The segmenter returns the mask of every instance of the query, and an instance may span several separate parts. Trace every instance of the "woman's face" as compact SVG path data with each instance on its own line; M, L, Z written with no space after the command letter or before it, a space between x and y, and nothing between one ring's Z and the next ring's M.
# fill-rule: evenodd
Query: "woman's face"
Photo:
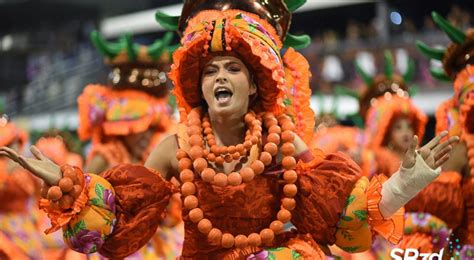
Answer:
M151 140L152 135L152 131L148 129L148 131L128 135L123 137L123 140L129 151L134 157L138 157L142 155L142 154L148 147Z
M256 88L254 84L252 84L250 75L248 69L241 60L233 56L217 56L208 62L203 69L201 85L203 96L208 106L210 113L225 115L242 115L247 112L249 103L249 96L256 93Z
M390 139L388 144L392 146L396 150L403 152L407 151L410 146L414 133L413 127L410 121L405 117L401 117L397 119L391 126L390 133Z

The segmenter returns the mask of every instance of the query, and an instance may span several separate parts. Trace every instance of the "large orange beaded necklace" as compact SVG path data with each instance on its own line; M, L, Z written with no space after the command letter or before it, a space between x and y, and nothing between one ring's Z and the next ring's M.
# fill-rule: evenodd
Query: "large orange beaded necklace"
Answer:
M240 248L251 246L271 245L276 234L284 232L284 224L291 220L291 211L297 206L294 197L298 191L295 184L297 177L295 170L296 165L294 140L295 136L293 123L287 115L283 115L277 118L271 113L264 113L257 115L251 111L245 115L244 119L248 128L244 143L233 146L217 147L208 116L201 116L200 108L195 108L189 113L187 121L189 140L191 147L189 154L179 148L177 153L178 165L182 184L181 189L184 207L189 210L189 217L192 222L197 224L198 230L207 236L210 243L216 245L220 245L225 248L235 247ZM218 228L213 226L210 220L205 218L202 209L198 208L199 202L196 195L197 188L194 182L194 173L198 174L203 181L222 187L228 185L238 186L243 182L251 182L255 176L263 173L265 166L270 165L273 159L278 153L278 147L283 155L282 165L285 170L283 177L286 183L283 188L284 197L281 201L281 207L277 215L277 220L272 221L269 227L262 230L258 233L252 233L248 235L239 234L235 236L229 233L224 233ZM244 167L238 172L234 171L228 175L221 172L217 173L208 162L213 162L217 165L222 165L239 159L247 153L253 145L262 145L262 119L268 132L267 141L258 159L251 163L250 167ZM206 141L210 151L205 146ZM206 140L202 137L206 134ZM282 144L279 148L280 140Z

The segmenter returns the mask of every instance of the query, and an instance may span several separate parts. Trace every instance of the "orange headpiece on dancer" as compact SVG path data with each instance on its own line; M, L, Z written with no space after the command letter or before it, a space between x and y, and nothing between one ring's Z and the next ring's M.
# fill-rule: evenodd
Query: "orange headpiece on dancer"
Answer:
M170 75L175 87L174 91L182 117L193 108L201 105L203 101L201 96L200 79L203 66L215 55L235 55L245 63L253 74L253 78L258 87L259 102L252 108L258 111L267 111L276 114L287 113L293 117L299 132L304 138L312 134L314 123L314 116L309 106L309 100L311 93L309 87L309 66L305 58L291 48L282 57L279 52L283 46L283 40L288 36L286 44L296 37L287 35L291 14L285 2L280 0L272 0L270 4L266 1L185 1L182 15L173 26L169 24L170 17L158 12L157 20L168 28L179 28L183 36L181 40L182 45L174 53ZM296 45L303 45L307 42L297 42ZM305 2L303 1L288 1L292 2Z
M420 143L424 134L427 121L427 117L421 110L416 107L408 97L387 93L387 94L382 97L377 98L372 104L367 113L366 124L366 135L369 140L368 146L371 148L376 148L384 146L388 143L388 136L390 128L394 121L395 120L400 117L407 117L412 124L414 132L418 137Z
M20 150L23 148L26 143L28 139L27 133L17 127L12 123L8 121L7 117L5 115L0 117L0 146L7 146L11 144L16 141L18 142L20 146Z
M88 85L78 99L80 121L78 131L80 139L85 140L101 141L104 136L120 136L143 132L152 127L159 127L165 129L169 124L169 118L171 110L167 103L166 97L168 90L165 68L169 62L174 47L168 46L172 39L172 33L167 33L163 38L148 46L140 45L133 43L129 34L125 35L116 43L107 43L96 31L91 34L92 41L101 54L105 56L105 62L113 67L110 86L96 85Z

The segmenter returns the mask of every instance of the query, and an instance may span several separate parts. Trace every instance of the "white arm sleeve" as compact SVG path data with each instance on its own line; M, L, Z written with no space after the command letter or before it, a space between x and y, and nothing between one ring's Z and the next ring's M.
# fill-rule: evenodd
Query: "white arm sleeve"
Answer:
M415 165L409 169L402 167L383 184L381 192L382 198L379 205L381 213L384 218L388 218L407 203L414 197L424 188L438 177L441 171L440 168L433 170L426 164L421 156L417 152Z

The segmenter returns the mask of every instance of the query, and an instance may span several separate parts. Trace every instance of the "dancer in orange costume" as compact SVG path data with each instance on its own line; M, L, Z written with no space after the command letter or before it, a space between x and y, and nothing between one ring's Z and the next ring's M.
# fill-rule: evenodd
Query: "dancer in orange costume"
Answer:
M453 82L454 96L439 106L436 113L436 131L440 132L442 128L449 129L449 135L460 135L461 141L453 149L453 156L443 167L444 182L457 187L457 193L452 193L446 189L446 184L435 193L426 193L425 203L431 199L443 201L445 203L435 208L442 212L452 220L448 223L451 228L456 229L453 240L453 248L449 248L450 253L459 259L471 259L474 255L474 134L474 28L470 29L465 33L453 26L438 14L433 12L433 21L445 32L452 42L446 49L431 48L419 41L417 46L423 54L431 58L442 61L443 69L432 69L432 75L441 80ZM460 210L451 210L452 204L448 198L457 198ZM427 206L417 205L421 207Z
M151 46L144 46L133 43L130 35L125 35L116 43L108 43L96 32L92 32L91 37L94 44L101 54L105 56L105 62L113 67L110 75L111 85L88 84L78 99L79 115L80 119L78 132L81 140L92 140L92 147L87 157L86 168L90 172L98 173L121 163L143 163L151 151L168 133L171 128L172 122L170 116L171 110L168 104L168 82L165 71L173 50L169 45L172 39L172 33L167 33L162 39L155 41Z
M180 180L186 234L181 259L296 259L324 259L331 254L327 246L335 243L349 252L365 251L370 247L373 231L393 242L399 242L403 227L403 205L439 174L435 169L449 157L449 145L457 141L457 137L450 138L447 143L440 145L439 140L446 135L442 134L416 152L415 138L403 161L403 167L389 179L376 177L371 181L361 175L361 169L351 160L342 154L325 154L319 151L310 151L302 140L308 127L302 113L290 118L286 113L306 110L298 105L310 103L285 102L288 79L294 78L291 88L298 93L305 93L309 89L306 71L299 71L299 67L292 65L292 61L305 59L291 47L281 56L282 40L288 35L287 44L297 43L299 38L286 34L291 16L288 8L295 9L301 1L241 1L237 7L233 1L224 2L220 1L186 1L178 28L185 28L181 47L176 50L170 75L173 80L183 123L179 126L177 135L165 139L151 154L144 167L135 165L121 165L104 172L100 175L84 174L81 169L68 166L60 167L44 159L42 154L33 147L32 151L36 159L22 157L7 147L0 148L0 153L22 164L51 185L47 198L41 201L41 206L47 210L52 221L51 231L63 228L67 243L74 249L85 253L96 251L107 257L125 257L139 249L151 238L164 210L176 188L168 181L174 177ZM158 18L170 27L176 19L159 14ZM284 223L293 222L297 229L284 233ZM70 187L81 187L78 193Z
M27 171L14 162L5 158L0 158L0 259L30 259L36 257L41 257L43 253L43 247L41 243L41 239L40 230L37 225L37 219L30 212L35 195L38 185L37 178L33 178ZM7 121L7 117L3 116L0 119L0 145L10 147L21 152L27 140L27 134L18 128L12 123Z

